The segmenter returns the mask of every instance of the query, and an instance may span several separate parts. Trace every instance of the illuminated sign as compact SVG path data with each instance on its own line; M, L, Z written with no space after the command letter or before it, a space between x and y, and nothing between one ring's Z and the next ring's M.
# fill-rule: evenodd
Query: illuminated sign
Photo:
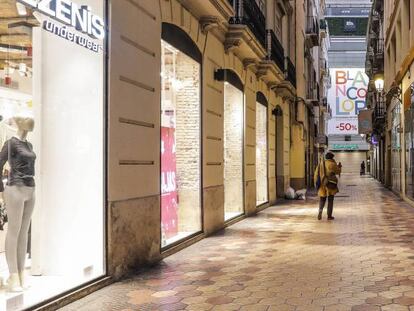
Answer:
M332 149L337 150L359 150L359 146L356 144L333 144Z
M69 0L16 0L19 2L33 9L34 10L44 14L65 25L72 26L77 30L88 35L94 39L103 40L105 36L105 27L104 20L100 17L92 13L90 7L86 5L79 5L74 3Z

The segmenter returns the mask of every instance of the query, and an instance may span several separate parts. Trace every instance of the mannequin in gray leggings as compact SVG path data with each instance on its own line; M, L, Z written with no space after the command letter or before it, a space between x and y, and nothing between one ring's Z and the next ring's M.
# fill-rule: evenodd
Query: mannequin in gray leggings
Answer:
M34 120L29 117L19 117L13 117L13 119L18 129L17 135L6 141L0 153L0 175L2 181L2 174L5 163L9 162L10 169L6 189L0 181L0 202L5 204L9 219L8 224L6 240L6 257L10 275L8 282L9 290L15 292L21 292L26 286L25 279L25 263L27 251L28 237L28 233L35 202L34 165L36 157L31 143L26 140L28 132L34 131Z

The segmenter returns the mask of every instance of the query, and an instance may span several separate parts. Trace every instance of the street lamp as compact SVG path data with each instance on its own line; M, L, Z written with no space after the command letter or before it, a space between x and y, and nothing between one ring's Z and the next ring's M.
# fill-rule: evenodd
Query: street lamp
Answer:
M384 89L384 79L381 77L377 77L374 82L375 83L375 87L378 93L382 93L382 92Z

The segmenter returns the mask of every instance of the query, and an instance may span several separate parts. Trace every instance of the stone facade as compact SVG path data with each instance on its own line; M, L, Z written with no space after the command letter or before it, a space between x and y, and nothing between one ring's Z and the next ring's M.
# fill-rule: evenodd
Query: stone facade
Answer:
M119 277L138 266L154 263L179 248L173 248L166 253L161 249L160 206L160 102L161 41L163 25L171 24L184 32L176 37L188 36L202 56L202 67L185 61L186 56L177 56L177 62L181 63L176 74L182 82L180 95L177 96L177 170L179 181L180 230L196 232L200 229L200 236L184 245L225 228L225 219L226 201L232 202L228 206L240 205L246 215L254 215L257 211L257 200L258 196L269 202L265 207L276 202L277 191L280 197L290 183L292 99L295 95L295 88L284 77L284 70L267 58L267 51L247 26L229 24L230 18L236 14L228 1L185 1L169 0L161 1L122 0L111 2L111 28L109 71L109 132L108 189L109 211L108 215L109 243L109 274ZM221 69L231 70L240 78L244 89L241 104L231 108L242 111L242 126L226 124L225 82L216 78L215 73ZM283 28L279 36L291 61L295 64L292 28L295 8L289 6L288 1L282 1L289 9L289 19L284 17ZM256 100L258 91L263 94L269 104L262 115L257 113ZM256 161L257 146L265 156ZM272 113L278 106L283 113L277 117ZM257 135L266 140L266 144L257 144ZM262 127L257 124L257 117L261 118ZM257 179L256 172L265 177Z

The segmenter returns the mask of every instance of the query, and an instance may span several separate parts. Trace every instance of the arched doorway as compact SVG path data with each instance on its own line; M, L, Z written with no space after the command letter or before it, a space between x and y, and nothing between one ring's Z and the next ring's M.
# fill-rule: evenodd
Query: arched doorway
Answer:
M283 198L285 193L284 184L284 129L283 116L283 112L282 108L278 105L273 111L273 115L275 116L276 136L275 135L276 140L275 144L276 148L275 155L275 160L276 166L275 164L276 187L276 192L277 198Z

